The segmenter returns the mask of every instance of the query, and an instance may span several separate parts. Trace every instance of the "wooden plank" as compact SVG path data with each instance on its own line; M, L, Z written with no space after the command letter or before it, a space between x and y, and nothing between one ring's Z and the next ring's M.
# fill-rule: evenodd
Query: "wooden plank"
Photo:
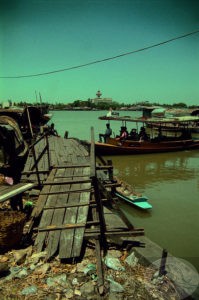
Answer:
M41 214L42 210L43 212L41 217L40 224L41 227L50 225L53 217L54 210L48 210L43 211L43 206L54 206L55 201L56 199L55 197L50 195L51 196L39 196L39 198L36 206L32 213L33 219L39 216ZM49 235L45 232L39 232L37 235L35 242L35 245L38 252L42 251L48 236ZM53 176L54 177L56 170L52 170L49 176L50 178L47 180L52 180ZM46 186L43 188L46 191L53 189L56 187Z
M53 191L53 187L49 185L45 186L44 186L42 190L43 194L39 195L38 201L37 202L35 208L34 208L31 216L35 218L39 216L40 215L47 200L48 196L48 192ZM56 170L52 170L49 175L47 179L47 182L52 180L55 174Z
M45 242L46 232L39 232L36 237L35 241L34 245L35 243L35 247L37 251L37 252L41 252L43 249ZM40 221L40 225L38 226L44 227L49 225L51 218L52 220L53 214L53 209L51 209L51 210L47 212L48 211L44 211L42 215L42 217Z
M58 170L58 168L62 169L62 168L66 169L67 168L81 168L90 167L90 164L75 164L77 165L73 164L75 165L54 165L53 168L57 168Z
M62 180L54 182L53 181L49 181L42 184L45 186L46 185L52 185L50 186L57 185L65 185L69 184L69 185L73 184L73 185L75 184L88 183L92 181L89 179L85 179L81 180L77 179L73 180L73 179L71 180L66 180L62 181Z
M45 192L41 192L40 195L46 195L61 194L67 194L71 193L86 192L90 192L93 190L90 188L80 188L78 189L73 189L61 191L53 192L48 192L50 193Z
M35 185L34 183L25 183L27 184L22 183L18 183L18 184L12 186L8 186L6 190L1 191L0 196L0 202L3 202L11 198L28 190L32 189Z
M79 257L81 251L83 240L85 230L85 226L84 228L81 228L75 229L74 238L74 242L73 253L74 257ZM77 223L81 223L82 222L86 223L88 214L89 206L79 206L78 208ZM80 204L82 204L87 198L87 202L89 205L90 196L90 192L84 192L80 194ZM86 183L81 185L82 189L84 187L89 187L90 183Z
M76 228L85 227L86 223L78 223L66 224L62 224L62 221L58 220L58 223L56 219L52 219L52 224L44 227L38 227L37 231L38 230L40 232L47 231L51 231L64 230ZM59 210L58 213L60 213L61 209L57 209ZM55 211L53 211L53 212L55 216ZM55 224L57 225L52 225Z
M55 208L53 209L62 208L76 207L85 206L89 206L89 203L78 203L68 204L68 203L63 205L57 206L56 204L56 207L46 207L42 208L45 210L46 209L50 209ZM96 204L91 204L94 205Z
M59 255L60 259L69 258L71 258L72 254L73 243L74 235L74 229L70 229L66 231L68 232L62 230L60 238L60 242ZM67 223L76 224L77 212L77 208L73 207L70 207L66 209L66 212L64 218L64 223ZM69 194L68 203L71 204L72 204L75 199L79 201L79 193L71 193L73 194ZM79 183L78 186L79 187L80 187ZM73 185L70 186L73 187Z
M88 174L85 175L76 175L75 177L76 179L80 178L84 178L86 180L90 180L90 173L88 177ZM67 180L69 178L71 178L71 176L63 176L65 177L57 176L59 177L55 177L60 179L63 178Z
M48 235L48 241L46 249L47 253L47 259L53 256L57 251L59 246L59 241L61 232L60 228L59 230L53 231L51 230ZM58 209L54 209L54 212L52 221L51 226L54 224L57 226L63 225L63 221L65 212L65 208L60 208ZM56 199L55 206L59 206L65 201L67 201L68 197L69 196L61 195L56 195ZM64 174L64 170L57 170L56 173L55 177L56 177L61 173L62 174ZM65 188L62 186L56 186L55 189L57 190ZM55 178L55 180L59 180L56 178Z
M66 236L66 233L62 231L61 235L59 256L62 258L66 257L67 258L79 256L81 250L83 239L83 235L85 228L84 227L80 229L80 228L73 230L71 230ZM87 218L88 206L75 206L77 207L67 209L67 215L64 216L68 219L66 220L71 219L72 223L86 222ZM87 200L88 198L88 204L89 202L90 194L89 192L85 194L85 192L77 194L76 193L76 197L79 197L79 204L84 203L85 201L85 196ZM82 174L88 173L89 169L89 166L88 169L84 168L85 169L79 169L75 168L74 171L74 176ZM84 189L84 187L90 187L91 183L84 183L78 186L82 189ZM69 197L69 201L74 201L74 195L70 193ZM72 218L69 214L74 214ZM71 158L74 159L78 159L75 157ZM71 185L71 188L73 188L73 185ZM70 245L70 248L67 246Z
M112 231L114 232L105 232L105 236L110 238L113 237L124 237L128 236L126 237L132 236L132 237L136 236L140 236L144 235L144 231L124 231L116 232ZM97 231L89 232L85 232L85 238L94 238L100 236L101 234L99 230L95 230Z
M61 228L56 232L53 232L52 229L48 236L48 244L46 249L47 251L47 258L50 258L58 249L59 244L60 240ZM63 219L64 217L65 212L65 208L62 209L57 211L59 212L57 213L54 208L54 219L52 220L52 224L56 224L58 226L62 225L64 221ZM67 203L68 199L68 195L57 195L57 199L55 207L58 206L62 205L63 203ZM56 170L56 177L61 175L64 176L65 172L64 168L59 170ZM57 191L64 188L64 186L54 186L55 190L56 191ZM66 185L65 189L69 189L70 187L70 185ZM71 174L71 170L69 170L68 173L69 176ZM59 180L56 178L54 178L54 180Z

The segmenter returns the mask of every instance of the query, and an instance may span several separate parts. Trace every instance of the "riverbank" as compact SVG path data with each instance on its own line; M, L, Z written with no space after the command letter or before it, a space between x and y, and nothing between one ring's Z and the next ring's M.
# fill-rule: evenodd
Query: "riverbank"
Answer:
M147 299L151 299L174 300L181 299L179 294L171 280L166 276L156 277L156 269L147 267L142 264L133 252L130 253L116 249L109 250L104 259L104 281L105 290L103 295L99 294L97 283L96 264L96 258L94 249L92 247L92 240L86 250L83 260L75 264L61 263L59 257L55 257L51 262L45 262L45 253L41 252L34 255L32 246L22 249L14 250L3 255L0 255L0 290L2 299L39 299L62 300L70 299L93 300L102 299L113 300L132 299L136 300Z
M125 248L120 239L115 239L113 244L110 240L109 250L104 256L103 263L104 293L100 295L97 278L97 259L94 240L91 239L87 241L82 256L76 261L60 261L59 256L55 256L50 260L46 262L46 251L36 253L33 245L36 237L34 234L31 240L24 239L29 228L29 219L27 218L24 227L24 237L18 248L0 254L0 288L2 299L48 299L52 300L81 299L98 299L111 300L134 299L136 300L147 299L151 300L156 299L168 300L189 299L199 299L197 298L185 297L194 293L198 283L197 281L198 275L195 270L186 264L182 267L182 261L173 257L169 253L166 264L173 267L165 274L159 274L162 252L164 250L145 236L133 238L131 237L124 239L132 242L144 244L144 247L130 246L134 243L127 244ZM24 205L29 201L34 205L37 200L37 190L28 193L27 199L24 199ZM1 205L1 210L9 210L9 204L5 203ZM177 274L173 271L177 270Z
M90 299L118 300L127 299L133 299L138 300L145 299L154 300L152 299L173 300L182 299L178 289L167 275L158 276L158 266L153 266L143 251L146 250L150 255L157 252L155 244L151 244L149 249L149 240L144 237L135 239L146 242L145 248L131 247L127 247L121 246L121 240L114 240L114 244L110 246L108 251L104 256L103 262L104 282L104 293L100 295L97 278L97 258L95 250L94 240L88 240L82 255L77 261L62 262L57 255L47 262L45 258L46 256L45 250L36 254L33 247L35 235L33 239L28 241L23 238L19 248L0 254L0 288L2 299L47 299L54 300L79 299L83 300ZM24 229L24 237L29 227L29 220L27 219ZM9 209L5 203L1 209ZM36 200L34 195L32 203ZM128 239L133 240L130 236Z

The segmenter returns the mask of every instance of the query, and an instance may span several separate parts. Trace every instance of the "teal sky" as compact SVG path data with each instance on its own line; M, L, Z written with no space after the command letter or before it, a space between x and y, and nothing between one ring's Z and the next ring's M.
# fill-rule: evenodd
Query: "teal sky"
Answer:
M67 68L114 56L149 46L199 29L199 0L194 0L108 0L0 0L0 76L16 76L36 74ZM154 48L112 60L80 68L48 75L25 78L6 79L0 78L0 102L10 99L14 101L36 101L35 91L40 92L43 100L53 103L59 102L68 103L78 99L83 100L94 98L98 89L102 92L102 97L110 97L115 101L127 103L133 103L145 100L162 104L184 102L188 105L199 104L199 33L188 37Z

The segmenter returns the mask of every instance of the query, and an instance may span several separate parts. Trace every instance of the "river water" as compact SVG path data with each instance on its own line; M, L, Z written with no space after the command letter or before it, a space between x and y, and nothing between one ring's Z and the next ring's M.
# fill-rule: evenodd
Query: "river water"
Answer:
M114 173L119 177L134 187L136 191L148 196L149 200L153 207L150 212L141 211L126 203L122 204L122 208L129 219L137 227L144 227L146 236L161 246L165 248L173 255L187 260L199 271L199 172L199 150L188 151L157 154L105 157L113 160ZM85 140L90 140L90 129L93 125L95 133L95 140L98 140L98 133L104 133L106 121L99 120L98 117L106 114L106 111L77 111L73 112L69 111L53 111L53 117L51 121L55 123L55 126L61 136L64 136L65 131L68 131L70 137L74 137ZM119 134L120 122L112 122L111 127L115 134ZM124 112L119 115L140 116L141 112Z

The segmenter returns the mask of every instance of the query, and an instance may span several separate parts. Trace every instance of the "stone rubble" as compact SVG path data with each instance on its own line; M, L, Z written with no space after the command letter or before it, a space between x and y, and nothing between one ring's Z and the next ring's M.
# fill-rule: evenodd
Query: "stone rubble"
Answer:
M154 299L163 300L178 300L180 297L171 281L165 276L155 280L153 276L157 270L142 265L139 261L134 252L128 253L122 250L109 250L104 260L104 280L105 292L101 296L98 291L97 272L95 252L93 248L87 247L83 260L75 264L70 264L62 263L57 256L49 262L45 261L46 252L34 253L34 247L30 246L24 249L14 250L0 255L0 299L31 299L54 300L66 300L70 299L93 300L98 299L113 300L123 300L127 299L142 300Z

